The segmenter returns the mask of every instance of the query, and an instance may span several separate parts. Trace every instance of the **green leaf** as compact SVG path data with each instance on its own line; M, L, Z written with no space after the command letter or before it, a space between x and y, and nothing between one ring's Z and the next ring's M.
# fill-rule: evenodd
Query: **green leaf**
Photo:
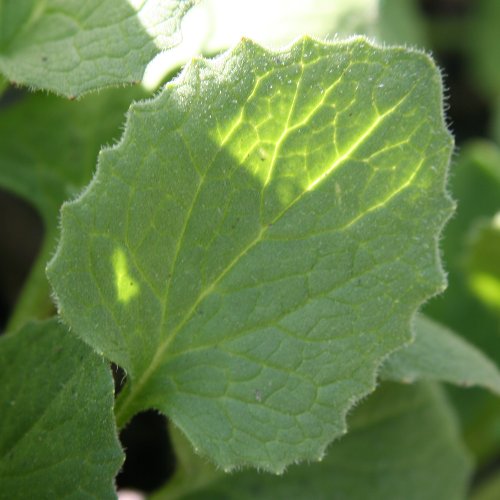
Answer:
M470 287L477 297L495 313L500 316L500 215L498 214L491 220L482 220L474 227L474 231L471 236L465 259L465 265L468 277Z
M458 205L456 216L452 218L445 228L442 245L443 257L447 265L449 287L441 297L430 302L425 308L425 312L462 335L488 353L496 362L500 364L500 351L495 332L500 331L497 324L470 291L465 271L464 260L469 243L470 231L480 220L494 216L500 209L500 150L494 143L486 141L474 141L467 144L462 150L458 161L453 167L450 185L450 190Z
M357 408L349 418L353 428L349 434L329 447L326 458L319 464L307 464L290 467L282 478L252 471L220 476L212 485L189 495L190 483L186 483L187 494L181 495L170 495L168 484L162 493L155 496L154 500L172 500L176 498L184 500L247 500L258 498L264 500L328 500L384 500L391 499L422 500L465 499L471 468L470 460L460 438L454 415L438 387L432 385L418 384L406 387L394 384L385 384Z
M0 70L9 80L32 87L45 89L70 97L78 96L87 92L109 86L140 81L145 68L155 54L170 47L179 41L179 25L183 16L194 4L196 0L88 0L84 2L77 0L1 0L0 10Z
M498 341L500 332L498 317L482 303L470 289L465 266L465 261L470 235L469 231L481 220L487 217L493 217L500 208L500 150L494 143L486 141L472 141L463 146L457 162L453 166L450 177L450 190L457 203L457 213L446 226L442 241L443 258L446 263L449 286L443 295L427 304L423 311L459 334L489 356L498 366L500 363L500 345ZM500 401L498 397L481 390L470 390L466 391L450 388L455 403L459 409L467 443L480 461L487 460L495 454L500 446Z
M0 99L8 86L8 82L0 73Z
M42 217L45 230L44 242L9 324L9 330L14 330L21 326L27 318L42 318L52 313L52 305L49 295L49 287L45 274L46 263L54 252L58 231L58 216L60 207L66 199L74 197L91 179L100 147L117 139L120 133L120 125L124 120L125 112L133 99L146 97L146 93L140 89L110 89L99 94L86 97L80 101L72 102L41 94L27 95L4 108L0 114L0 187L11 191L32 204Z
M305 37L286 51L269 52L245 39L230 53L213 61L197 60L155 100L132 105L124 137L118 147L102 152L94 181L79 199L63 206L61 243L48 271L62 315L80 337L126 370L130 381L116 406L120 426L136 412L152 406L167 414L199 450L224 468L248 464L279 472L293 460L314 460L321 456L330 441L345 432L345 415L354 402L374 389L376 369L385 356L411 339L409 320L421 302L445 286L436 249L437 236L452 207L443 187L452 143L441 115L442 94L439 74L427 55L402 48L381 49L361 38L326 45Z
M379 374L382 379L411 383L417 380L431 380L448 382L466 387L476 385L489 389L500 396L500 373L497 368L483 353L447 328L421 315L417 315L414 323L415 333L415 340L412 344L397 351L385 362Z
M113 382L109 366L53 319L45 322L29 324L17 333L0 339L0 472L1 496L8 499L101 498L114 498L114 477L124 460L117 436L113 413Z
M0 172L0 186L11 191L32 204L42 216L47 231L52 232L56 229L60 206L66 199L74 197L91 179L100 147L119 139L121 123L125 120L125 113L133 99L145 98L148 94L140 89L110 89L77 101L68 101L52 95L34 94L26 95L2 109L0 116L0 157L2 165Z

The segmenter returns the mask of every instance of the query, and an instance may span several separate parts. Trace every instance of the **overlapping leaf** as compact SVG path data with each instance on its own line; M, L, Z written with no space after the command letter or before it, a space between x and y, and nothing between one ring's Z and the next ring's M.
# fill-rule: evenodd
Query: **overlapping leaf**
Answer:
M186 479L185 494L171 495L168 486L153 499L181 498L185 500L248 500L257 498L265 500L346 500L382 500L393 499L420 500L465 499L472 465L467 452L461 442L454 415L438 387L422 384L406 387L395 384L385 384L357 408L349 418L351 430L349 434L329 447L325 459L319 464L306 464L290 467L284 476L280 477L249 471L231 475L215 476L212 484L194 493L189 493L194 483Z
M42 323L29 324L19 332L0 339L0 497L9 499L96 498L103 499L115 497L113 480L124 458L117 437L113 413L113 382L109 366L87 346L72 336L53 319Z
M196 0L88 0L84 2L77 0L3 0L0 4L0 70L8 79L17 83L50 90L68 96L77 96L89 91L109 86L140 81L146 65L158 51L169 48L179 40L179 22Z
M414 342L391 355L384 364L379 375L383 379L409 383L419 380L431 380L447 382L466 387L476 385L490 390L500 396L500 373L495 365L480 351L460 337L441 325L421 315L417 315L414 324L416 338Z
M118 401L118 417L121 424L142 408L155 407L167 414L201 452L223 467L253 465L278 472L294 460L319 459L330 441L345 432L345 414L355 401L373 389L376 370L383 357L410 339L410 318L422 301L443 288L444 281L437 255L436 238L452 207L443 187L452 142L443 122L440 76L428 56L410 50L377 48L360 38L343 43L324 44L305 38L283 52L269 52L246 40L216 61L197 60L155 100L132 106L122 144L101 154L97 174L85 194L62 209L62 240L49 270L62 316L83 339L126 370L130 381Z

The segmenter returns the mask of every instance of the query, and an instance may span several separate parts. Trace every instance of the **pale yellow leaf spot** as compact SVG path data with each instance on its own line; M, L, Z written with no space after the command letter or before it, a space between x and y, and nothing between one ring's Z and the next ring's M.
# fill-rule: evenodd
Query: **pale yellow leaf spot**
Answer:
M117 293L117 297L120 302L127 303L140 292L139 284L133 279L129 273L127 259L125 254L122 249L116 248L112 257L112 263L114 272L116 293Z

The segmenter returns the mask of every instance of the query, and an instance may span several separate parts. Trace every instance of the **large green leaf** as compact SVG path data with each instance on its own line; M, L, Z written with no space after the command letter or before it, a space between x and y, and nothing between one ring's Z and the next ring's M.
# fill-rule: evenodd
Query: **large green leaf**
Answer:
M67 199L75 196L91 179L99 150L102 146L117 140L120 134L120 125L125 121L125 113L133 99L145 98L147 94L139 89L111 89L75 102L61 99L55 96L38 93L25 96L2 109L0 116L0 163L0 186L13 192L33 204L42 217L47 229L52 232L57 226L57 218L61 204Z
M45 322L28 324L19 332L0 339L0 497L11 499L98 498L114 498L114 478L124 458L117 437L113 411L113 382L109 366L53 319Z
M471 469L470 460L460 439L454 415L438 387L431 385L419 384L407 387L395 384L385 384L355 410L349 418L351 431L348 435L330 446L324 459L320 464L306 464L290 467L282 477L278 477L251 471L214 477L213 484L190 494L196 483L187 479L184 485L184 493L181 489L173 490L168 485L153 500L227 500L232 499L293 500L386 500L390 499L419 500L457 500L465 498Z
M55 247L58 230L58 215L60 207L66 199L74 197L91 179L100 147L117 139L120 133L120 125L125 119L124 114L133 98L141 98L147 95L142 89L110 89L75 102L66 101L55 96L37 94L25 96L0 110L0 187L11 191L31 203L40 214L44 223L45 235L43 247L10 322L10 329L16 329L26 318L39 317L51 311L48 283L45 276L45 266Z
M441 114L442 95L439 73L425 54L400 48L382 50L361 38L326 45L305 37L285 52L270 52L246 40L229 53L213 61L197 60L155 100L132 106L121 145L102 152L94 181L79 199L63 206L61 243L48 271L62 316L83 339L126 370L130 381L117 402L118 422L123 425L136 411L153 406L167 414L201 452L225 468L249 464L278 472L294 460L317 459L331 440L345 432L345 415L351 405L374 388L376 368L384 357L410 339L410 318L423 300L445 287L436 249L437 234L452 209L443 187L452 143Z
M50 90L68 96L77 96L89 91L109 86L140 81L146 65L158 51L169 48L179 40L178 32L180 20L196 0L88 0L84 2L77 0L0 0L0 70L8 79L17 83Z
M466 387L476 385L489 389L500 396L500 373L495 365L480 351L447 328L421 315L417 315L415 319L415 341L392 354L382 367L379 376L383 379L410 383L416 380L432 380L443 381Z

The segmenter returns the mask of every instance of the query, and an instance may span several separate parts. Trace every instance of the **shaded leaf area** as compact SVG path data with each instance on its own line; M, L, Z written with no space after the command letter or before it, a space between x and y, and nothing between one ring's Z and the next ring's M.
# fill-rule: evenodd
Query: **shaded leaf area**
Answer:
M118 147L102 152L94 182L79 199L62 207L62 240L48 271L62 316L85 341L126 370L130 380L117 401L117 419L121 426L136 412L151 407L161 410L187 435L195 447L225 469L248 464L279 472L292 461L317 459L331 440L345 432L345 414L355 401L375 388L375 369L388 354L411 339L410 319L419 304L445 286L436 249L436 237L452 209L443 187L452 142L441 117L441 77L427 55L401 48L381 49L361 38L327 45L305 37L286 51L272 53L246 40L229 53L213 61L197 60L156 99L132 106L123 139Z
M57 217L61 205L66 199L74 197L90 180L95 169L96 158L101 147L115 141L121 133L120 126L125 121L125 113L132 100L147 97L142 89L114 89L102 92L98 95L86 97L80 101L69 101L39 93L26 96L1 110L0 117L0 134L2 138L0 145L0 185L32 203L42 216L49 232L53 232L57 224Z
M383 380L389 380L410 383L420 380L430 380L446 382L466 387L476 385L490 390L500 396L500 373L494 363L483 353L450 330L422 315L417 315L414 322L415 338L414 342L391 355L381 368L379 375Z
M171 495L167 487L155 500L179 498L185 500L273 499L320 500L324 499L375 500L399 499L420 500L465 499L471 468L471 462L460 439L454 415L438 386L422 383L410 387L386 382L349 416L350 428L349 434L328 448L326 458L319 464L306 464L290 467L283 476L279 477L251 471L221 476L209 486L194 493Z
M494 144L484 141L475 141L463 148L457 162L453 166L450 177L450 189L457 202L457 212L445 228L442 243L443 258L447 265L449 286L445 292L425 306L424 312L458 333L486 353L498 365L500 361L499 325L497 316L478 299L469 286L466 270L465 261L471 232L480 219L493 217L500 207L500 152ZM467 391L452 390L453 399L459 407L467 443L481 461L487 459L500 445L499 421L497 416L500 411L500 402L497 397L481 391L471 390Z
M65 200L74 197L90 180L95 169L96 158L101 146L112 143L120 133L120 125L131 101L147 96L145 92L139 89L106 90L98 95L87 97L80 101L72 102L40 94L28 95L2 109L0 115L0 186L23 198L32 204L42 217L45 228L45 241L38 260L32 272L34 285L30 291L30 280L18 306L18 318L11 319L11 328L15 329L26 315L22 311L28 311L27 317L38 316L45 310L50 311L49 289L44 270L48 258L53 253L58 232L58 215L60 207Z
M38 498L42 499L65 498L114 498L114 477L123 461L123 455L117 436L113 413L113 383L109 366L54 319L38 323L30 323L17 333L0 338L0 474L1 494L4 498L15 499Z
M45 89L70 97L75 97L90 91L121 84L139 82L147 63L160 51L169 48L179 41L179 25L183 16L194 4L196 0L92 0L84 2L77 0L4 0L0 6L0 70L10 81L39 89Z

